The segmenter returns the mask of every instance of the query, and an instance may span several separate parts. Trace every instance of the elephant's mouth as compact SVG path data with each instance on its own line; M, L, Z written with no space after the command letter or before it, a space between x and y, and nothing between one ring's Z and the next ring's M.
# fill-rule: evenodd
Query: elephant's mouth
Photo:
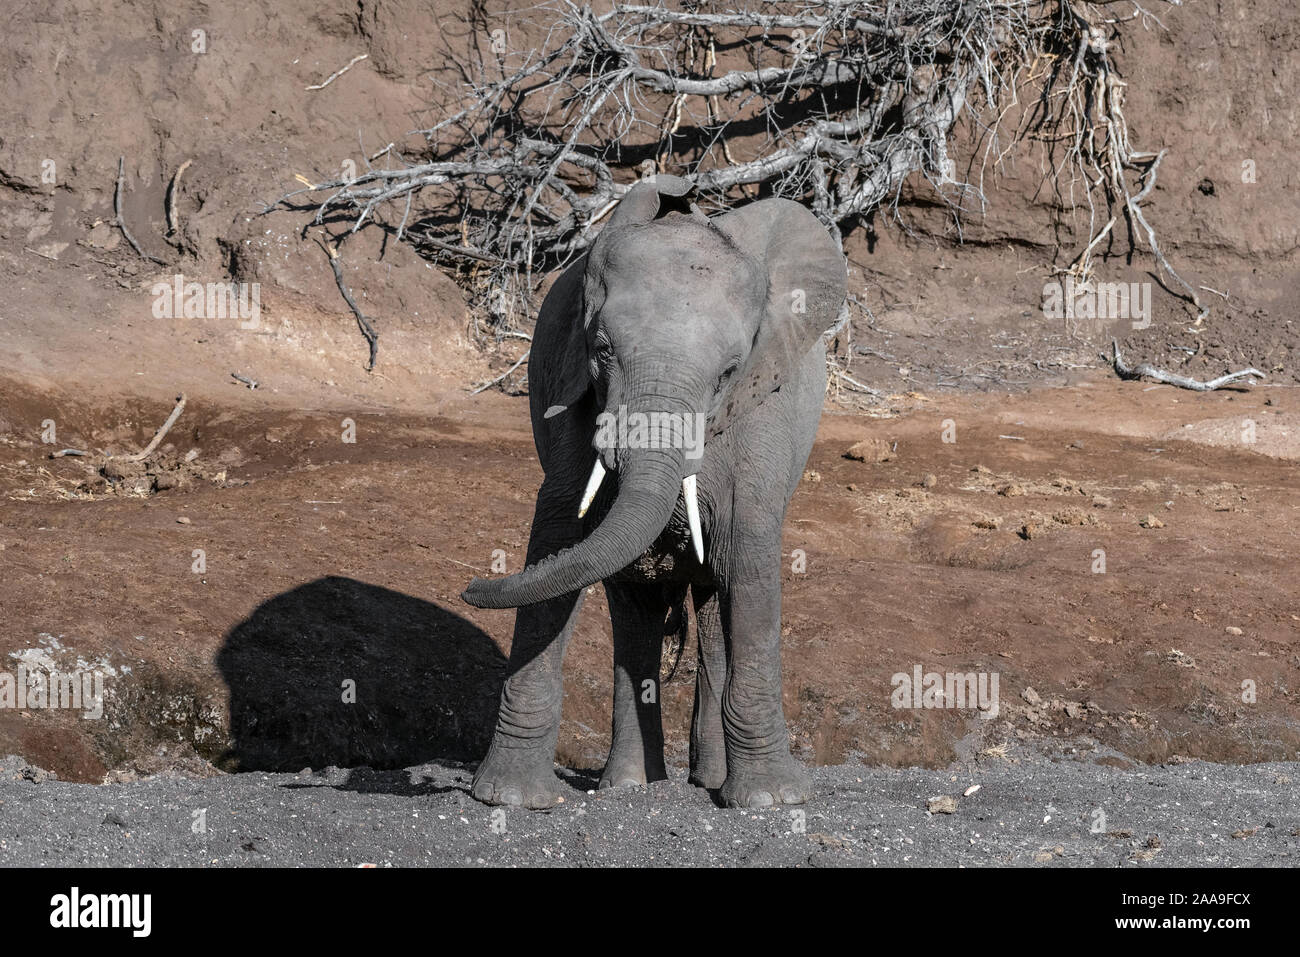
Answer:
M697 461L687 461L682 447L631 450L621 449L614 458L618 469L618 490L597 525L582 541L541 559L517 574L494 580L474 578L461 597L477 607L504 608L533 604L565 596L636 566L642 573L655 571L656 564L671 557L674 575L682 573L678 566L683 560L671 546L675 536L670 524L679 510L683 513L691 547L684 559L693 559L698 567L704 563L705 549L698 498ZM586 516L610 472L601 456L596 458L580 499L572 503L579 517Z

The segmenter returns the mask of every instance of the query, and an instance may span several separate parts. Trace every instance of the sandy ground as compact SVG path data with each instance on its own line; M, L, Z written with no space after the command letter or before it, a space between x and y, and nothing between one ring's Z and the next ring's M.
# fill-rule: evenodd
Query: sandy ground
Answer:
M550 812L489 809L468 796L469 770L439 762L397 771L323 769L295 774L252 773L201 780L159 777L127 785L87 786L49 780L9 759L0 775L0 856L11 865L284 867L429 866L1025 866L1030 867L1295 866L1300 855L1300 812L1292 799L1296 763L1231 767L1201 763L1123 770L1066 755L1050 758L1024 750L1003 758L976 759L935 771L845 765L815 769L816 799L803 808L743 812L719 808L681 775L646 788L597 791L591 775L567 773L566 801ZM953 798L948 812L933 800Z

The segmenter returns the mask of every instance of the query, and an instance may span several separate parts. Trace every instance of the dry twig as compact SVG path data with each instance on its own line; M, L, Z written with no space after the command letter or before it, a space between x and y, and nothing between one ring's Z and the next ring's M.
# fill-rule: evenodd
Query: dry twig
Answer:
M308 91L316 91L324 88L349 70L357 63L368 58L368 53L364 53L354 57L343 67L336 71L320 84L310 85L305 88Z

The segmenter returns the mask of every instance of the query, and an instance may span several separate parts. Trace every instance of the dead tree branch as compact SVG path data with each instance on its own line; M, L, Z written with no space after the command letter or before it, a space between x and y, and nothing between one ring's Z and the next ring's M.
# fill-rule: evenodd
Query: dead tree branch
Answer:
M344 280L337 251L326 246L326 244L318 242L326 253L338 288L350 310L353 314L360 330L368 344L369 352L367 371L372 372L376 363L378 335L371 322L358 307Z
M1181 388L1203 392L1213 391L1252 377L1262 379L1266 378L1265 374L1252 367L1204 382L1156 368L1144 362L1130 368L1122 359L1117 341L1112 339L1112 361L1117 375L1126 380L1134 380L1145 377Z
M139 453L115 457L124 461L133 462L141 461L148 457L157 447L161 441L170 430L186 406L186 395L183 393L178 396L177 403L169 416L157 431L148 445Z
M839 0L827 3L711 0L672 10L659 3L619 4L599 10L567 0L545 0L523 16L544 35L535 46L465 66L467 106L422 131L422 150L388 151L385 168L370 168L350 181L297 177L306 185L273 203L312 212L315 223L342 223L353 231L375 221L432 260L450 264L471 293L476 334L496 339L532 316L539 277L581 254L592 241L603 218L640 176L671 172L693 182L702 208L721 211L770 194L806 203L838 238L881 208L896 207L905 180L919 172L956 212L985 205L982 170L1006 153L997 136L1001 119L1030 90L1028 108L1012 139L1040 140L1055 152L1052 181L1067 208L1074 208L1073 182L1081 179L1092 226L1070 269L1085 280L1103 238L1115 239L1114 219L1128 222L1130 250L1145 244L1158 265L1197 307L1196 292L1170 267L1142 206L1152 192L1161 155L1133 150L1123 109L1123 84L1109 54L1122 23L1111 4L1064 0ZM966 165L964 183L949 152L950 131L963 116L981 132L989 148ZM1112 211L1093 222L1093 195ZM1151 15L1131 0L1144 25Z

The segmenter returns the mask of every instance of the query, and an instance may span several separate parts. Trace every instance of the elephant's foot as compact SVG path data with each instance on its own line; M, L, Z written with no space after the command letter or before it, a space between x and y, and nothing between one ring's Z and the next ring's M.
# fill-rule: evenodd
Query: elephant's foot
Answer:
M474 777L471 793L475 799L490 805L520 806L531 809L549 808L560 802L561 798L558 781L550 761L540 768L536 754L525 750L493 750L481 764Z
M691 757L691 766L688 780L690 784L709 790L715 790L722 787L727 777L727 766L724 747L719 743L715 749L694 748Z
M721 788L720 798L727 807L767 807L776 804L803 804L812 798L812 786L810 774L790 756L786 756L736 762L731 762L726 779Z
M661 757L656 761L645 759L638 749L620 749L616 744L611 753L598 785L599 790L614 787L631 787L644 786L648 783L667 779L666 771Z
M644 786L648 783L647 776L642 768L628 768L618 769L607 766L598 784L600 790L617 787L635 787ZM661 777L654 780L661 780Z

